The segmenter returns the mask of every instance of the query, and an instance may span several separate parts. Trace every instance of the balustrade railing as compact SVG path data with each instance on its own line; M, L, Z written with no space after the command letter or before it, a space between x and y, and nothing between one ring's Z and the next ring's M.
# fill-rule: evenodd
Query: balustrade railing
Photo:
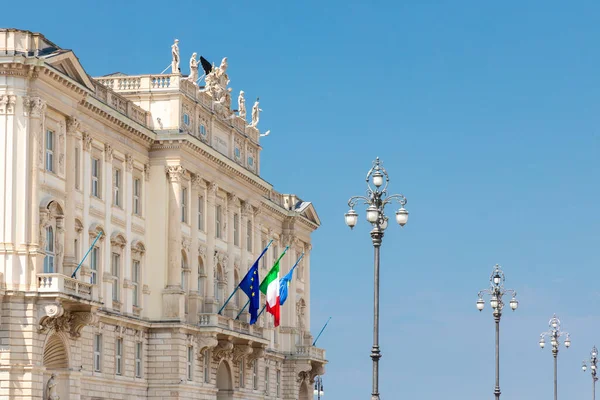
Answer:
M295 354L296 356L305 357L321 360L325 360L325 350L311 346L296 346Z
M37 275L38 283L38 292L43 293L63 293L80 297L84 299L91 300L92 298L92 284L80 281L58 273L46 273Z
M215 327L232 330L232 331L247 334L258 337L264 338L264 330L254 325L250 326L248 323L217 314L199 314L199 326L204 327Z

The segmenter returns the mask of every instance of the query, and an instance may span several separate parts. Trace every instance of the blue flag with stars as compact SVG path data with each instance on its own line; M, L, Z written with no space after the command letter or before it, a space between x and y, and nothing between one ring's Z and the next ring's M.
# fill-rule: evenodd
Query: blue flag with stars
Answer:
M260 257L256 262L255 262L241 282L240 281L239 287L249 298L249 310L251 317L250 323L251 325L255 323L257 319L260 306L260 290L259 292L260 282L258 272L258 265Z

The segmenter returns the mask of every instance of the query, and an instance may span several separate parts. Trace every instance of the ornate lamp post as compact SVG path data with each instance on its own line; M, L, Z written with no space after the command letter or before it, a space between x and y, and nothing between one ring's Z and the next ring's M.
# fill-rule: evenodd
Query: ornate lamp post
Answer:
M590 366L593 384L593 393L592 391L593 396L592 399L595 400L595 385L598 379L597 376L597 361L598 351L596 347L597 346L594 346L591 351L590 356ZM582 366L582 370L585 372L587 369L587 365L585 360L584 359Z
M503 296L507 293L513 294L509 304L510 308L514 311L518 306L518 302L516 299L516 292L512 289L505 289L504 286L505 276L500 266L496 264L490 277L490 288L482 290L478 293L477 308L481 312L486 304L482 296L487 293L490 297L490 304L492 308L495 325L495 375L496 381L494 393L496 400L499 400L501 393L499 383L499 327L503 306L504 308Z
M380 396L378 387L379 379L378 363L381 356L379 345L379 303L380 249L384 232L388 225L388 218L384 213L385 206L395 201L399 203L400 207L396 212L396 222L403 227L408 221L408 212L404 207L407 202L406 198L400 194L388 195L387 188L389 181L389 177L378 157L374 162L366 177L367 187L367 196L354 196L349 199L348 204L350 209L345 215L345 222L352 229L357 223L358 215L354 209L356 203L362 203L367 206L366 213L366 219L373 227L370 233L374 249L374 311L373 344L371 355L373 361L372 394L371 400L379 400Z
M567 336L564 340L564 344L566 348L569 348L571 344L570 337L569 333L561 331L561 323L554 313L553 318L549 321L549 325L550 329L546 332L543 332L540 336L539 346L543 349L545 346L545 336L549 336L551 339L552 348L552 352L554 359L554 400L557 400L557 359L559 348L560 343L559 339L563 336Z
M324 395L324 388L322 378L321 376L317 376L315 381L314 394L316 397L317 395L317 399L319 400L322 398L320 397Z

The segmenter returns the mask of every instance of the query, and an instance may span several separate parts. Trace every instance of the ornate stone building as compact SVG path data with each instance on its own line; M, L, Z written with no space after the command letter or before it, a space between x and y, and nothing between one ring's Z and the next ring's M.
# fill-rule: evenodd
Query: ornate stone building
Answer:
M259 104L252 106L252 123L247 124L243 93L238 101L239 112L232 111L226 59L208 74L206 87L197 86L197 61L190 59L191 76L180 75L178 43L173 44L172 73L130 76L119 74L91 79L71 50L64 50L37 33L12 29L0 29L0 300L0 399L310 399L314 377L324 373L325 350L313 347L310 329L310 235L320 224L312 204L292 194L280 194L260 176ZM256 325L249 325L247 311L236 317L248 297L240 290L219 316L218 310L270 239L275 240L260 265L263 277L285 246L291 246L282 264L282 275L288 272L301 253L305 252L291 285L289 298L282 310L281 327L274 329L270 315L263 314ZM75 269L91 247L79 271Z

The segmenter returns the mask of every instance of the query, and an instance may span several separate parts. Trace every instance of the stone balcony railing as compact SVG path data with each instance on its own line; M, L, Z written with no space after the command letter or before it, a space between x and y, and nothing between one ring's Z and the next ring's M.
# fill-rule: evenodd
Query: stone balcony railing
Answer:
M311 346L296 346L295 352L295 356L302 358L309 358L319 360L325 360L325 350Z
M102 102L110 106L133 120L146 127L151 128L151 114L124 97L117 94L111 86L106 85L98 80L94 81L95 93L95 97ZM135 87L135 83L131 82L127 86Z
M237 320L217 314L199 314L199 325L202 327L216 327L236 332L258 337L264 339L264 329L254 325L250 325L245 322Z
M37 274L38 283L37 288L39 293L62 293L82 298L88 300L92 300L92 284L80 281L58 273L45 273L41 274Z

